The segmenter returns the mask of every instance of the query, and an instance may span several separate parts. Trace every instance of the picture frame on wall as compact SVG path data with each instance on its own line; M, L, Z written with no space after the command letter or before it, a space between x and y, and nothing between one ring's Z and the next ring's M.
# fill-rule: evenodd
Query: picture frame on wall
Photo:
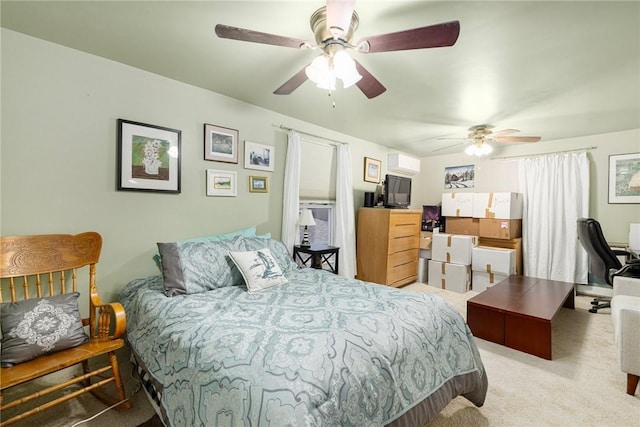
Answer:
M232 163L238 164L238 143L239 131L234 129L224 127L205 123L204 126L204 159L214 161Z
M381 178L381 161L368 157L364 157L364 176L363 178L365 182L379 183Z
M255 193L268 193L268 177L264 176L249 176L249 191Z
M608 204L636 204L640 203L640 153L628 153L630 154L609 155Z
M444 180L444 189L452 189L475 188L475 165L463 165L461 166L445 167Z
M237 174L235 171L231 171L207 169L206 174L206 180L207 184L206 186L207 196L226 196L235 197L237 194Z
M274 172L275 156L275 151L273 146L247 141L245 141L244 164L244 169L250 169Z
M169 193L181 193L181 130L122 119L117 119L117 190L124 191L149 191Z

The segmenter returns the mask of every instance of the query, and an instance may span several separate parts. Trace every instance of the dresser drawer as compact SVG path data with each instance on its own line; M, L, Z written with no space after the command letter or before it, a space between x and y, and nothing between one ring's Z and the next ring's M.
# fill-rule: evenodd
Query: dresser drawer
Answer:
M420 240L419 235L415 235L410 236L391 238L389 239L388 252L390 254L411 249L419 249Z
M399 226L408 226L419 227L421 224L421 213L394 213L390 215L389 220L389 225L390 229ZM416 232L415 227L413 232Z
M417 249L409 249L411 250L406 250L394 253L388 256L387 264L389 268L397 267L412 262L416 262L418 257L419 257L419 253Z
M389 239L400 237L412 236L419 235L420 229L418 225L412 224L403 224L401 225L397 225L389 228Z
M414 282L417 278L418 267L418 263L417 259L413 260L415 261L404 264L396 266L390 266L387 271L387 284L393 286L398 286Z

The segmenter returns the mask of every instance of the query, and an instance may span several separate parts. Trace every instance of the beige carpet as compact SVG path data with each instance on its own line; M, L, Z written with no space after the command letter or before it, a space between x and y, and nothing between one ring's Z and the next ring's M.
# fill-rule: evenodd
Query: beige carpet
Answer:
M626 395L626 375L620 372L616 360L611 320L608 308L596 314L587 313L590 297L580 296L576 298L576 310L562 309L553 325L553 360L549 361L482 340L477 341L488 375L489 389L485 405L478 409L463 398L456 398L429 426L622 426L640 426L640 392L634 397ZM152 418L154 413L145 396L132 376L126 353L120 356L121 371L134 408L124 411L111 410L80 426L103 427L135 427ZM105 406L90 396L83 396L59 407L37 415L14 426L34 426L55 427L70 426L101 411ZM459 294L416 283L403 288L412 291L440 294L465 317L467 300L476 293Z

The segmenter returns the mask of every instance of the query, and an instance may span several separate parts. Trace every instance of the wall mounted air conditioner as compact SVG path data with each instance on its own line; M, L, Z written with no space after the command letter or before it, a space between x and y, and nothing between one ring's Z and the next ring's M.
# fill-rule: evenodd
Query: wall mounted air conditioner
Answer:
M388 170L391 171L398 172L406 174L414 174L420 172L420 160L407 155L398 153L399 154L388 154Z

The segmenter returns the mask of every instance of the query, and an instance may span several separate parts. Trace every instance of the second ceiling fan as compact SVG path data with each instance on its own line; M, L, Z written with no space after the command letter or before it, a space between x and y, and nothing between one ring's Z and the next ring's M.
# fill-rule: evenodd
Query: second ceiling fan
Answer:
M472 142L464 151L470 155L482 155L490 153L493 149L486 143L490 141L503 142L538 142L542 138L539 136L514 136L513 134L520 131L516 129L505 129L497 131L492 131L493 125L482 124L484 125L476 125L469 128L469 132L466 138L437 138L440 139L445 139L462 140L463 142L449 146L439 148L433 151L438 151L450 148L458 144Z
M354 34L359 24L359 18L354 9L355 0L327 0L326 5L314 12L310 19L311 28L315 36L315 43L299 39L219 24L214 28L218 37L229 39L301 49L320 49L323 53L274 91L274 95L289 95L309 78L321 88L334 91L337 78L341 80L345 88L354 84L369 98L373 98L385 92L386 88L358 62L347 53L348 49L367 54L371 53L452 46L456 43L460 29L459 21L453 21L391 33L366 37L352 44Z

